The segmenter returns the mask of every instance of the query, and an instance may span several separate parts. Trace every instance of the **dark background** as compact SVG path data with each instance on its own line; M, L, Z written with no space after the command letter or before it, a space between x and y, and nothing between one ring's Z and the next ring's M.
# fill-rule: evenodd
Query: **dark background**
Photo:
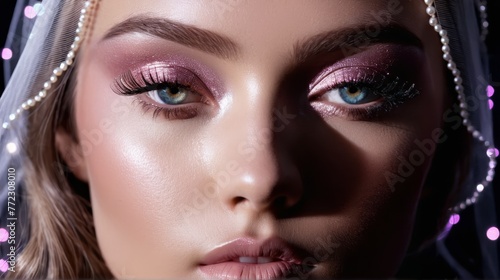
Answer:
M490 64L492 75L491 79L492 83L495 87L496 94L492 98L495 103L493 110L493 116L495 128L496 147L500 147L500 15L500 1L496 0L490 0L488 4L488 11L490 26L490 31L486 42L490 53ZM425 276L425 274L432 275L437 278L452 278L453 274L444 266L442 261L433 261L429 262L429 256L432 260L433 252L426 252L423 258L421 256L416 265L408 263L408 270L421 270L423 274L401 274L405 277L416 277ZM0 50L3 49L16 2L15 0L2 0L0 3ZM480 257L476 243L471 240L462 240L464 237L454 240L450 236L451 242L466 251L466 255ZM466 228L473 228L472 219L472 212L470 208L461 214L462 217L460 223L455 226L450 235L453 235L453 231L460 231L465 229L466 232L472 232ZM495 193L497 208L497 218L500 217L500 174L495 179L493 186ZM4 87L3 67L0 67L0 92L2 92ZM492 246L497 246L499 249L500 239L495 242L491 242ZM0 64L4 62L0 58ZM499 227L497 222L497 225L490 225ZM424 273L425 269L427 273Z

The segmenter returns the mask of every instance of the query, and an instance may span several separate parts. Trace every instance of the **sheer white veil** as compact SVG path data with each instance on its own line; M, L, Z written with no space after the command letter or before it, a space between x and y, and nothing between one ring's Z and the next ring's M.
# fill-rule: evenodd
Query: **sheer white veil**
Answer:
M40 2L32 0L19 0L16 5L15 13L5 46L13 51L12 59L4 61L6 87L0 99L0 119L4 126L0 130L0 144L1 148L0 170L16 169L16 191L22 191L23 176L22 159L24 155L23 150L26 128L26 115L28 111L18 114L6 130L5 123L10 120L22 103L35 96L43 87L44 82L51 76L51 71L65 59L71 44L74 40L76 27L83 2L75 0L46 0L40 6ZM40 8L36 21L24 16L25 6L33 6L38 3ZM6 178L2 176L2 187L0 191L0 195L3 206L7 196ZM7 207L0 207L0 217L5 220ZM36 110L35 106L32 110Z
M492 129L493 125L488 101L487 90L489 78L488 57L486 47L481 37L487 25L481 20L481 11L484 16L485 1L480 2L472 0L448 1L442 1L436 0L436 8L440 23L447 32L450 39L450 46L457 68L461 70L469 120L472 124L482 135L487 142L493 143ZM495 163L489 160L488 155L494 157L495 150L474 138L470 166L470 173L456 206L453 212L460 212L471 203L474 214L475 228L482 256L482 278L500 278L498 250L487 237L486 233L489 227L497 224L493 191L490 184L493 178L494 171L489 170L489 166L494 167ZM446 244L446 238L437 240L437 246L439 251L447 261L457 272L461 278L474 278L479 276L470 274L457 260L451 253Z
M4 62L4 66L7 85L0 100L0 228L5 228L9 217L18 218L18 225L27 223L22 197L24 180L23 162L25 146L37 143L26 143L27 117L36 107L16 112L28 99L35 97L52 74L52 70L59 66L66 58L74 39L80 12L84 4L84 0L45 0L41 2L33 0L18 0L6 46L13 51L13 58ZM483 143L474 137L473 143L469 177L459 196L454 212L459 212L470 205L474 212L475 225L474 229L479 242L482 258L482 278L500 278L499 262L497 249L486 236L486 230L497 223L493 193L489 182L493 175L489 167L493 164L487 156L488 148L484 145L484 140L493 143L491 114L486 93L489 79L487 52L481 36L482 32L479 6L476 0L436 0L437 16L441 25L448 33L452 55L463 80L464 92L469 105L468 110L470 122L483 137ZM479 276L471 274L452 253L445 237L436 241L440 253L461 278L473 278ZM16 215L10 215L7 204L9 193L7 173L10 167L15 170ZM37 5L37 20L24 17L24 7ZM20 238L28 238L21 225L17 229ZM6 259L7 250L2 245L0 249L0 258ZM422 0L422 9L426 8L424 1Z
M12 221L16 223L15 236L16 241L15 248L18 255L29 237L29 221L27 215L27 206L23 202L25 171L23 167L23 159L26 155L25 146L35 144L26 142L27 124L27 115L38 109L36 106L28 110L23 110L19 107L29 99L33 99L43 87L44 82L52 75L52 70L65 60L71 45L75 37L75 32L84 2L80 0L48 0L41 2L33 0L17 0L12 22L5 47L12 50L12 58L4 62L6 87L0 99L0 169L2 173L0 177L0 228L5 228ZM0 244L0 260L7 260L11 245L6 242ZM36 7L32 12L37 14L35 20L25 16L27 6ZM8 177L8 170L14 171L14 176ZM5 123L12 120L15 115L15 119L8 127ZM9 185L9 181L13 181L15 186ZM10 196L16 200L7 201ZM8 201L16 203L8 205ZM44 102L43 98L40 102Z

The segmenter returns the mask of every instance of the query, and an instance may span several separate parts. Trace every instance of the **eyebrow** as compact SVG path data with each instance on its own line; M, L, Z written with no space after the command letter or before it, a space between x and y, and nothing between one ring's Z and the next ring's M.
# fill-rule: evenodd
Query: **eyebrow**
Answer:
M292 58L295 64L301 63L314 56L340 51L347 57L358 52L371 45L386 42L413 45L423 49L422 41L413 33L396 22L391 22L384 26L378 23L367 24L349 27L343 29L324 32L296 42L293 47ZM228 37L211 31L173 21L164 18L152 17L145 15L139 15L127 19L111 28L105 35L102 40L106 40L126 34L138 32L147 34L194 48L217 56L224 59L236 60L241 52L241 47L234 41Z
M344 29L324 32L313 36L298 42L294 46L292 55L296 64L303 62L312 57L323 54L330 53L337 51L341 51L345 57L352 55L376 43L396 43L416 46L422 49L423 47L422 41L413 33L404 27L395 22L391 22L384 27L377 23L365 25L349 27Z
M226 59L235 59L239 56L240 48L234 41L224 36L217 33L192 26L172 21L164 18L152 17L145 15L139 15L127 19L112 27L105 35L102 40L107 40L125 34L138 32L152 35L167 40L179 43L217 56Z

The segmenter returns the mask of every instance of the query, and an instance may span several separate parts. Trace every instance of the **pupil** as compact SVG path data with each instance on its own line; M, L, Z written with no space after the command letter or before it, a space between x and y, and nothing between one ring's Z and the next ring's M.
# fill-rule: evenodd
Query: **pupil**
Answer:
M355 94L359 92L359 88L354 86L350 86L349 88L348 86L348 93L351 94Z
M170 89L170 93L174 95L179 93L179 87L177 86L171 86Z

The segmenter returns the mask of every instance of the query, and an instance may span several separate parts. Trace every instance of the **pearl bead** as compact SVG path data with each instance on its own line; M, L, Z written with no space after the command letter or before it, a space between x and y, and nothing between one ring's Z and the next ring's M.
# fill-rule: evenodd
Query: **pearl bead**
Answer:
M31 107L32 107L36 104L35 103L33 99L28 99L27 101L27 105Z
M68 67L67 68L67 64L63 62L64 63L61 63L59 67L64 71L66 71Z
M433 6L430 6L426 8L426 13L431 16L435 15L436 10L435 9Z
M441 30L439 33L440 36L443 37L447 37L447 31L445 30Z
M461 84L462 84L463 81L461 77L455 77L454 80L455 84L458 84L456 85Z
M58 68L54 69L53 73L57 76L61 76L63 72L63 70L61 68L57 67Z
M446 53L443 55L443 59L449 62L452 60L452 56L448 53Z
M442 37L441 39L441 43L444 44L449 44L449 38L447 37Z
M21 107L25 110L27 110L29 108L27 104L26 103L25 101L24 103L22 103Z
M8 129L9 127L9 123L5 122L4 122L2 126L4 129Z
M53 85L49 82L45 82L44 85L44 89L46 90L50 90L52 86Z
M50 78L51 83L56 83L58 79L56 75L52 75Z
M43 90L39 92L38 95L39 96L43 98L46 97L47 93L47 91L45 90Z
M73 59L68 59L64 62L69 66L71 66L73 63Z
M442 30L442 26L440 24L436 24L438 25L434 26L434 30L437 32L440 32Z
M41 101L41 97L37 95L37 96L34 97L34 100L38 102L39 102Z
M9 117L10 121L12 121L16 119L16 115L15 114L11 114Z
M450 48L449 45L443 45L442 50L444 53L449 53L450 52Z
M439 23L438 22L437 18L433 17L431 17L430 21L429 19L429 24L434 27L435 26Z
M434 1L435 0L424 0L425 4L430 5L432 5Z

